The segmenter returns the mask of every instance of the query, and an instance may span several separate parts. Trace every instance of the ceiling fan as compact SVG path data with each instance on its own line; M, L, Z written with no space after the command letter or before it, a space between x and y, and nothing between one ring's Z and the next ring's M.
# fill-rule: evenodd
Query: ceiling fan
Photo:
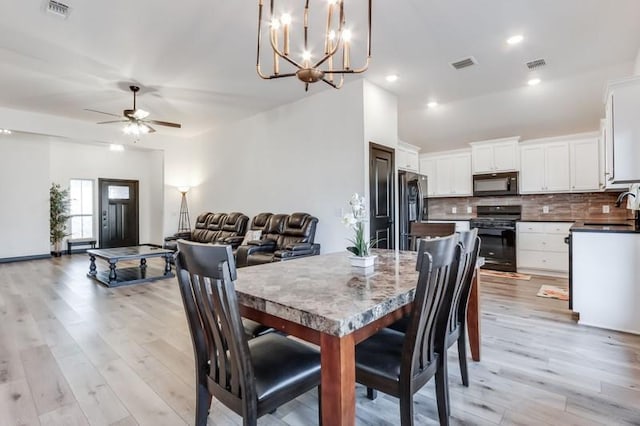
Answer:
M137 136L141 134L152 133L156 131L150 124L158 125L176 128L181 128L181 124L164 121L154 120L147 119L149 112L137 108L136 103L136 94L140 91L140 87L132 85L128 87L133 93L133 109L124 109L123 114L124 119L99 122L96 124L129 123L122 129L125 133ZM120 117L119 115L91 109L86 109L84 110L116 117Z

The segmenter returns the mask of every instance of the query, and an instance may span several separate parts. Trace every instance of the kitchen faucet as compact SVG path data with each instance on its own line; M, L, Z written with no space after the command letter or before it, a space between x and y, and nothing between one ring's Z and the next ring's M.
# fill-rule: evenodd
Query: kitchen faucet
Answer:
M622 201L623 201L625 197L632 196L630 197L636 198L636 194L633 192L628 191L620 194L617 199L615 203L615 207L621 207ZM640 219L639 210L634 210L635 218L636 228L640 228Z

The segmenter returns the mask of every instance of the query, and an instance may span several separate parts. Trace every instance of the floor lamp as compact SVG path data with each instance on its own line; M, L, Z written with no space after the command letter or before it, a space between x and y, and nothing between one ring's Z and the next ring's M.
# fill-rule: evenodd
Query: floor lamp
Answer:
M191 231L191 228L189 214L186 195L190 188L188 187L178 187L179 192L182 194L180 210L179 217L178 232L187 232Z

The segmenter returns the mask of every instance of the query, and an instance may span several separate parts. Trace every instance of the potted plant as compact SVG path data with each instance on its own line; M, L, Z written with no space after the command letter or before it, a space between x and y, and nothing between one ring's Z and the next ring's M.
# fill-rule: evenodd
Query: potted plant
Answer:
M68 214L69 202L69 193L68 189L62 189L61 185L59 184L52 183L50 190L50 242L54 248L52 254L55 256L60 256L62 252L61 245L64 238L68 235L66 232L67 222L69 218Z
M370 249L378 243L379 239L366 239L364 233L364 224L368 219L368 214L364 204L364 197L356 193L350 199L349 204L352 211L344 215L342 221L348 227L354 230L355 234L353 239L348 240L353 244L346 249L354 255L350 257L351 265L359 267L368 267L373 265L374 261L377 256L370 254Z

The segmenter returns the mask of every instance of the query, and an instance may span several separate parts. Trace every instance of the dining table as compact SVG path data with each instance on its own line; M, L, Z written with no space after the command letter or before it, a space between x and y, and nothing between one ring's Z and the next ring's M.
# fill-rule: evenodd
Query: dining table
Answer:
M416 269L417 252L376 249L371 252L377 256L373 267L363 268L351 266L348 253L332 253L238 269L235 287L242 316L319 346L321 359L321 378L322 420L325 425L342 426L355 425L355 346L378 331L410 313L418 277ZM472 359L480 361L479 274L476 272L468 307L467 321Z

